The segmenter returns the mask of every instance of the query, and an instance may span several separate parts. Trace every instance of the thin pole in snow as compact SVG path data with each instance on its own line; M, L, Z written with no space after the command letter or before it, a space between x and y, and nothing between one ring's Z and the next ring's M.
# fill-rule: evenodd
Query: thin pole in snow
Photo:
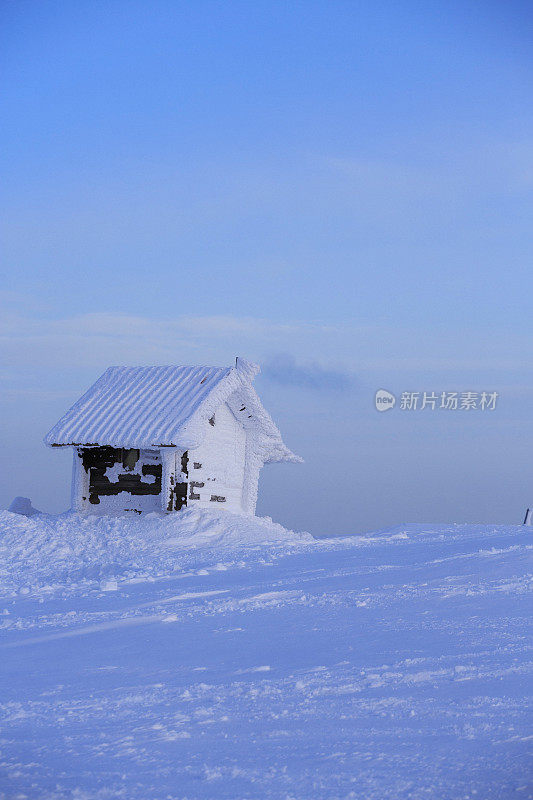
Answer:
M530 508L527 508L523 523L523 525L531 524L530 523Z

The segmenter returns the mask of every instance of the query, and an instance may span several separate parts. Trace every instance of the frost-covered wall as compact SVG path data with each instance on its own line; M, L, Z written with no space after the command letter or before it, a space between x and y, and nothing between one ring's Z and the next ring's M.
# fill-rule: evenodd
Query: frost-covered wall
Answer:
M233 397L233 406L225 402L219 405L209 418L205 418L199 429L200 444L187 450L172 446L148 449L116 448L109 446L74 448L72 495L72 508L77 511L100 514L113 514L128 511L146 512L155 511L169 512L179 510L186 505L208 508L222 507L232 511L255 514L259 473L265 459L261 443L256 430L249 421L253 416L242 401L237 403Z
M72 506L74 510L102 514L117 513L127 511L147 512L161 510L161 478L162 468L160 452L156 449L127 450L108 447L99 448L74 448L73 482L72 487Z
M245 468L246 444L246 433L225 402L216 411L209 421L205 423L205 435L199 447L188 451L188 474L189 490L187 504L213 508L217 504L234 511L248 510L243 508L243 491Z

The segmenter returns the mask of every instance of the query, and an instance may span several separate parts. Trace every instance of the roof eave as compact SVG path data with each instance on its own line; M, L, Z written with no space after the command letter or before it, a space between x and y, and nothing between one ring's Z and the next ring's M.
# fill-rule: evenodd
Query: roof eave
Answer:
M290 450L282 441L280 443L268 449L263 456L264 463L304 463L304 459Z

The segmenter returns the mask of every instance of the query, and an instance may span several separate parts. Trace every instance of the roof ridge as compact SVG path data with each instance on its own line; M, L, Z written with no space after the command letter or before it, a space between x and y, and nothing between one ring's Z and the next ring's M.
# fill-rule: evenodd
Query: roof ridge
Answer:
M223 366L199 364L171 364L168 363L164 364L155 364L144 365L140 364L134 365L111 365L106 368L106 371L117 369L124 370L145 369L143 370L172 368L175 369L198 369L221 370L226 370L235 369L235 366Z
M258 365L238 358L234 367L214 367L173 365L151 365L144 367L119 366L109 367L67 411L45 437L45 443L50 446L101 446L146 448L166 446L193 449L201 443L205 434L205 423L221 404L228 403L232 395L241 392L252 392L254 399L254 419L249 424L255 431L254 435L266 460L291 460L292 455L282 442L281 435L253 389L252 382L259 369Z

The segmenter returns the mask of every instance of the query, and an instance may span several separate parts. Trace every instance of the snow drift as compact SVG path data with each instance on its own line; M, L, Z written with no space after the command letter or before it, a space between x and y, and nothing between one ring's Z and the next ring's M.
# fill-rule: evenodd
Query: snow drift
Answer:
M268 518L250 517L221 510L201 510L192 508L166 515L154 512L133 518L127 515L106 516L84 515L68 512L57 517L32 511L31 516L25 516L28 508L24 504L24 510L13 513L6 511L0 512L0 593L14 596L22 588L27 592L49 591L54 587L71 592L76 589L76 583L86 587L104 578L137 577L153 577L181 572L191 563L210 563L218 561L223 553L231 561L238 561L258 547L266 551L271 545L296 546L313 540L309 534L292 532Z
M434 800L531 798L532 794L530 702L532 669L530 596L532 528L473 525L403 526L370 535L317 541L267 521L220 512L188 511L174 515L137 517L23 516L6 512L0 516L0 799L43 800L281 800Z

